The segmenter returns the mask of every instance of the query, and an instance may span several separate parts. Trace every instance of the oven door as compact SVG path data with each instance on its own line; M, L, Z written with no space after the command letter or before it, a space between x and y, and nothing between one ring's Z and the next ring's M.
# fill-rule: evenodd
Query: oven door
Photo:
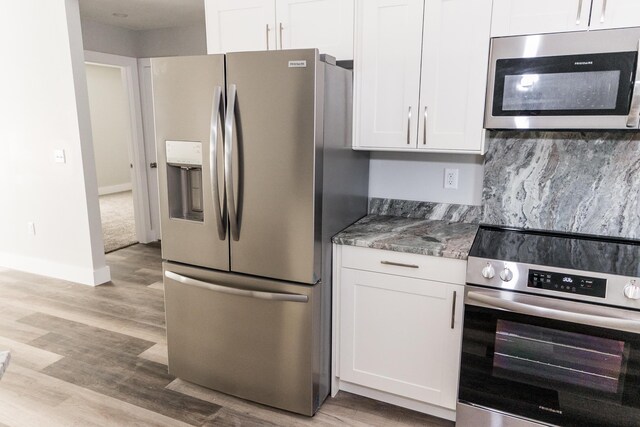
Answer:
M548 424L567 426L602 425L619 426L637 426L640 419L640 313L589 304L467 286L466 295L459 395L460 403L488 409L504 414Z

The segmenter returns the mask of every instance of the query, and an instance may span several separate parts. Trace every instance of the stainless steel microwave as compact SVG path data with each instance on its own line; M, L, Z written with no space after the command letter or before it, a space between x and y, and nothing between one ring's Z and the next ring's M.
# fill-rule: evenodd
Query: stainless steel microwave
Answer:
M638 129L640 118L640 74L639 69L640 27L620 29L496 38L492 38L485 115L485 129Z

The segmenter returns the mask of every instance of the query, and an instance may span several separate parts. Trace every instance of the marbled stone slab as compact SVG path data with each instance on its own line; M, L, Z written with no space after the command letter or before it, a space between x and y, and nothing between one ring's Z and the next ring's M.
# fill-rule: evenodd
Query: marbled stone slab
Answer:
M477 225L473 224L435 220L430 220L389 216L369 215L354 224L338 234L333 239L334 243L346 245L379 249L459 259L466 259L478 229Z
M10 352L8 351L3 351L1 352L0 353L0 377L1 379L8 366L10 359Z
M509 132L493 132L487 142L483 198L483 223L524 228L561 231L640 239L640 134L624 132Z
M478 223L482 216L482 207L480 206L451 204L417 201L380 198L371 198L369 201L369 214L376 215L398 216L407 218L440 220L471 223Z

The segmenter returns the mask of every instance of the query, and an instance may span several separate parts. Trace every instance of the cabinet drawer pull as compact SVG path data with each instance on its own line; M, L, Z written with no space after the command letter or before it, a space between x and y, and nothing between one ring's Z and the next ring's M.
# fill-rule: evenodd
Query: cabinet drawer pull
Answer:
M414 264L410 264L398 263L390 261L386 261L385 260L381 261L381 264L394 266L412 268L419 268L419 266Z
M455 315L456 303L457 291L454 291L453 294L452 308L451 317L451 329L454 329L455 321Z

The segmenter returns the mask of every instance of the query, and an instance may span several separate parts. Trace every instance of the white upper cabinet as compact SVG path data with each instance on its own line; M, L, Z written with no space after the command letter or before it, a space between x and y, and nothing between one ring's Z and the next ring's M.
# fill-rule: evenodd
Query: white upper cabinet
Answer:
M492 37L574 31L605 29L640 26L640 0L493 0L493 13L491 33Z
M243 51L253 51L283 49L318 48L320 52L329 54L340 60L349 60L353 58L354 0L205 0L205 9L207 40L207 52L210 54Z
M276 22L274 0L205 0L205 9L207 50L209 54L244 51L269 50L275 49L276 43L275 20Z
M489 48L492 0L428 0L426 3L422 57L422 79L420 96L418 149L431 151L466 152L481 152L484 132L483 127Z
M640 26L640 0L593 0L590 29L607 29Z
M279 49L318 48L321 53L326 53L340 59L353 59L354 0L276 0L276 15L277 21L276 26Z
M491 37L573 31L584 30L588 29L591 4L591 0L493 0L493 14L491 32Z
M354 126L354 148L369 150L450 152L459 153L483 153L483 124L491 19L491 0L358 0L356 4L356 16Z
M357 147L366 149L389 148L404 150L416 148L418 106L419 102L421 49L423 20L423 0L356 0L356 42L354 63L355 83L354 117Z

